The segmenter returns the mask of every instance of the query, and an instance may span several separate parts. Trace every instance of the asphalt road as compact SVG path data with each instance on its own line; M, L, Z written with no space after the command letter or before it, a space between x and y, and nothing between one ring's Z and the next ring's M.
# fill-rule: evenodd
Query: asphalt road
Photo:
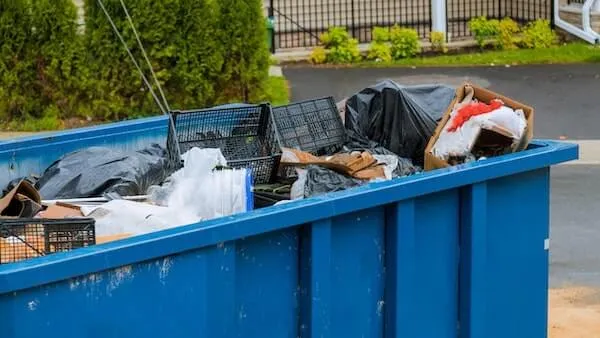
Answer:
M581 152L582 161L578 164L556 166L552 170L551 221L551 250L550 283L552 287L569 286L585 286L600 287L600 210L597 206L600 194L600 110L598 106L600 95L600 65L554 65L550 66L539 66L451 68L341 69L285 68L283 73L291 83L293 101L331 95L339 100L356 92L369 85L385 79L390 79L405 85L433 83L443 83L456 86L467 80L533 106L536 110L535 138L559 139L564 136L570 140L585 140L585 151Z
M507 68L503 66L459 68L398 68L362 69L284 68L284 74L291 83L293 100L299 100L332 95L338 100L353 94L370 85L385 79L390 79L405 85L435 83L442 83L455 86L467 80L505 95L532 106L536 109L535 132L536 137L554 139L565 136L571 139L600 139L600 111L599 107L600 89L600 64L592 65L514 66Z

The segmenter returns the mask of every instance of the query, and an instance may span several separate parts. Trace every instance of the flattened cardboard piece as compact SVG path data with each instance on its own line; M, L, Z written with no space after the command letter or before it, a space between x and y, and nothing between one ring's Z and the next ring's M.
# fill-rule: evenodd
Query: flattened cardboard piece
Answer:
M123 239L133 236L130 234L115 234L117 235L97 236L96 240L96 244L99 245L100 244L107 243Z
M526 149L533 136L534 110L532 107L523 104L504 96L467 82L457 88L455 98L451 103L443 117L439 123L425 150L425 161L424 170L427 171L448 167L451 165L445 160L437 157L433 154L432 150L450 119L452 111L457 104L463 102L471 95L480 101L488 104L494 99L500 99L506 106L515 110L520 109L523 111L527 123L524 135L519 142L514 142L510 152L516 152ZM504 136L511 135L507 131L503 131L502 128L493 128L494 130L488 129L488 131L492 131Z
M42 217L45 218L54 219L71 218L82 217L84 216L80 208L77 206L65 203L58 202L55 204L49 205L47 209L42 212Z
M32 217L42 209L41 204L41 198L38 191L27 181L23 180L18 184L7 194L0 200L0 216L17 217Z
M281 165L288 166L304 167L308 165L318 165L355 178L364 179L385 178L384 166L378 164L376 159L368 152L348 154L338 154L327 156L318 157L306 152L297 149L283 148L284 154L281 161ZM297 158L299 162L291 161L285 155L287 151L292 154Z

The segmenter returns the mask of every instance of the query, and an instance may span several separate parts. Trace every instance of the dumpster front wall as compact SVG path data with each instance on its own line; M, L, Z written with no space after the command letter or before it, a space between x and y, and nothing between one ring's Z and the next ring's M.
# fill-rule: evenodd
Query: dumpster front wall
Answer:
M538 197L548 193L548 169L543 169L419 197L282 230L124 266L0 296L0 306L11 315L0 318L0 325L10 338L33 337L43 329L51 337L115 337L152 336L195 337L201 331L207 337L402 337L456 337L459 318L462 337L544 337L548 256L543 244L548 235L548 200ZM477 261L470 261L477 250L484 251ZM459 265L461 270L459 293Z

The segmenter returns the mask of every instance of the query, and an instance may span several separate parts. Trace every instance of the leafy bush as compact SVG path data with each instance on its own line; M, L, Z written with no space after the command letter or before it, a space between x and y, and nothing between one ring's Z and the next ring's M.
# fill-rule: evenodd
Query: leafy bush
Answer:
M378 43L382 43L389 42L390 36L390 31L388 28L382 27L374 27L372 30L372 42Z
M219 20L215 28L214 24L206 34L208 40L203 42L216 49L224 49L223 68L221 72L218 90L220 95L219 102L244 101L249 101L251 97L258 97L266 89L265 85L268 80L269 59L270 55L267 40L267 29L264 22L263 5L263 0L204 0L211 5L216 4L218 8ZM215 41L211 36L215 31L222 36L220 41ZM197 19L199 25L205 25L203 21L206 14ZM179 0L187 2L193 2L198 0ZM183 41L187 39L184 34Z
M85 96L79 95L79 88L86 85L89 80L85 71L87 65L82 36L77 33L77 10L72 0L37 0L31 2L32 23L35 28L31 35L36 72L36 80L32 87L40 94L39 98L42 106L35 116L57 121L64 116L77 116L88 103Z
M412 57L420 52L420 44L418 32L416 30L408 28L403 28L398 26L394 26L390 32L391 50L393 59L400 59Z
M512 19L507 17L499 21L498 30L498 34L496 40L496 47L503 50L518 49L517 41L518 42L517 36L520 31L519 25Z
M320 41L326 50L327 56L327 63L344 64L355 62L360 60L360 52L357 39L351 38L346 29L342 27L331 27L328 31L320 36Z
M478 45L481 49L488 45L488 40L492 39L496 39L499 33L499 21L496 19L488 19L484 16L482 16L471 19L468 24L470 30L474 35Z
M367 54L367 59L372 61L383 62L392 62L392 51L391 47L388 43L382 42L372 42L369 47Z
M392 54L391 47L389 42L390 36L390 29L383 27L373 27L372 32L372 41L370 45L366 56L368 60L380 62L392 62Z
M529 48L537 49L538 48L548 48L554 46L558 43L558 38L556 34L552 29L548 20L541 20L541 19L529 23L523 30L523 38L522 42L524 47Z
M309 62L313 64L322 64L326 62L327 60L327 52L325 48L321 46L319 46L314 48L309 56Z
M72 0L0 0L0 123L5 126L25 128L33 130L61 127L61 120L103 121L142 116L159 112L158 108L125 50L110 26L107 19L95 0L86 0L84 5L86 13L85 30L80 32L77 21L77 11ZM162 0L127 0L127 6L159 80L173 109L200 108L224 102L257 100L269 96L268 70L270 61L261 0ZM146 74L150 74L118 0L103 0L108 10Z
M39 104L34 101L37 96L34 92L32 85L35 80L35 69L31 52L32 48L31 33L31 15L29 2L25 0L0 0L0 119L7 121L25 115L33 114L39 108Z
M447 53L448 49L446 45L446 37L444 33L442 32L434 32L436 31L430 33L430 41L432 46L432 50L437 51L435 52Z

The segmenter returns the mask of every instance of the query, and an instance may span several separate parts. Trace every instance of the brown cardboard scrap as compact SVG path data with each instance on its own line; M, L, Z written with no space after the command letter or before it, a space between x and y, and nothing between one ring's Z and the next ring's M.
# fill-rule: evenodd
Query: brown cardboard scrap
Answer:
M39 214L43 218L56 219L69 218L82 217L84 216L80 208L77 206L65 203L58 202L55 204L49 205L47 209Z
M469 83L465 83L457 89L455 98L451 103L443 117L439 123L425 150L425 171L443 168L450 166L447 160L435 156L432 150L444 128L450 120L452 112L457 105L462 104L472 98L488 103L494 99L500 99L504 105L513 109L521 109L525 116L527 123L526 129L524 134L520 141L515 143L511 141L510 152L516 152L526 149L533 136L534 109L507 97ZM504 144L511 134L501 128L483 129L478 138L473 144L473 148L478 148L489 146L490 132L498 135L490 139L495 139ZM482 136L485 136L485 142Z
M324 156L318 157L306 152L296 149L284 148L283 150L286 155L282 157L281 164L284 166L297 166L318 165L346 175L365 180L377 178L385 178L385 174L384 167L377 162L373 155L368 152L340 153L329 156Z
M0 200L0 216L17 217L33 217L42 209L41 202L41 198L38 191L27 181L23 180L18 184L7 194Z

